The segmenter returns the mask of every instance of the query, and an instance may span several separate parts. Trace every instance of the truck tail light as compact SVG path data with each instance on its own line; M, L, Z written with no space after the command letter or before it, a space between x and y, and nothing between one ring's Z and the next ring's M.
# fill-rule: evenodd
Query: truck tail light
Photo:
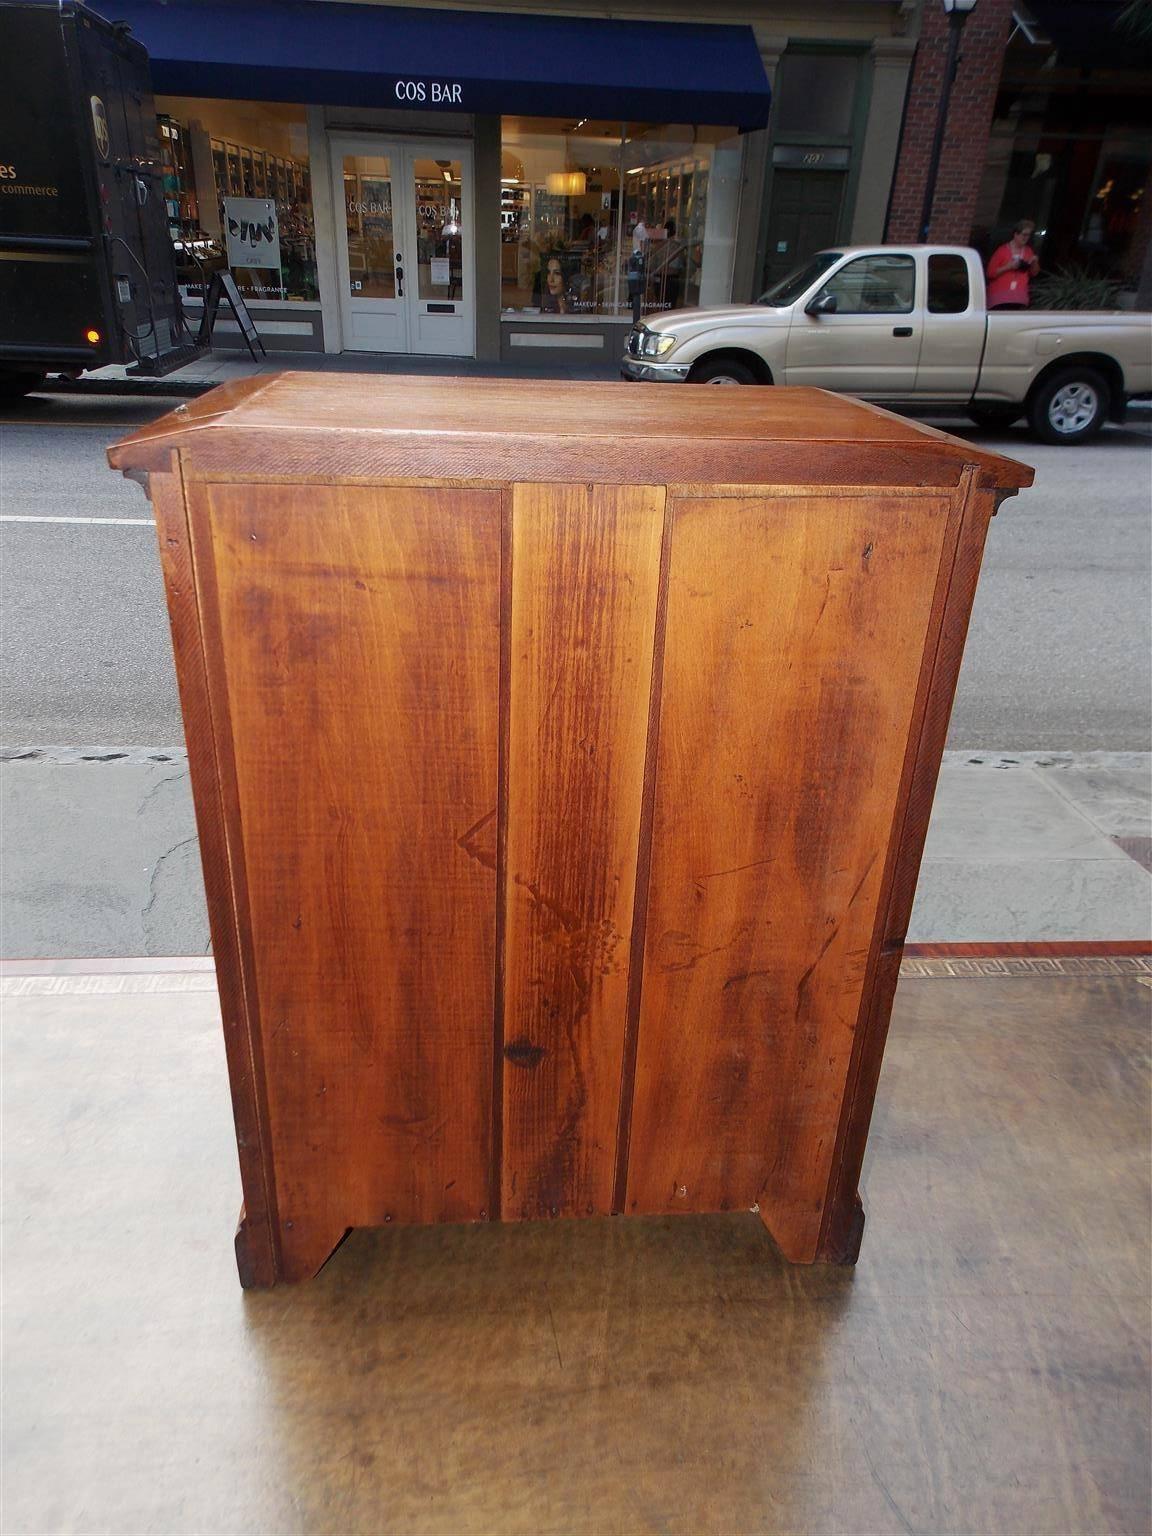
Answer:
M90 326L85 333L85 338L89 343L94 345L100 342L101 338L101 333L96 329Z

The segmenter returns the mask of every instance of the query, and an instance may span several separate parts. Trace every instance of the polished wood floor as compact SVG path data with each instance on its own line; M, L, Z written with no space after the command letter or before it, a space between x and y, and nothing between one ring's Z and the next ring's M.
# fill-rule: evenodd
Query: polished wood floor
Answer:
M5 1532L33 1533L400 1533L404 1536L556 1536L961 1533L1007 1536L1146 1532L1149 1527L1149 1145L1147 1052L1152 991L1134 959L1089 974L927 975L901 983L864 1179L870 1226L856 1271L787 1267L752 1214L356 1232L313 1284L242 1296L229 1247L238 1187L223 1055L210 976L5 981Z

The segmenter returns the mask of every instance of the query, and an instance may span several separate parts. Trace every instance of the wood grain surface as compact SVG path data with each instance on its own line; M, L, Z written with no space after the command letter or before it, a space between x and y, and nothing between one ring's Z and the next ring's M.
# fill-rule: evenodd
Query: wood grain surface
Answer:
M764 498L742 502L683 501L675 503L647 929L627 1202L628 1210L715 1210L759 1205L785 1254L797 1260L815 1256L846 1075L949 503L939 497L875 500Z
M192 493L191 507L211 654L220 659L214 704L230 718L236 794L232 818L246 873L252 972L266 1072L284 1274L312 1273L350 1226L482 1218L489 1204L490 1067L493 999L495 874L478 830L496 806L499 643L499 497L488 492L301 490L247 488L241 497L220 488Z
M932 603L933 617L921 656L898 792L894 830L886 854L884 878L877 897L869 967L837 1131L831 1195L824 1209L819 1253L834 1262L856 1262L864 1223L857 1193L903 946L910 916L985 541L994 506L992 495L980 490L974 469L966 468L950 508Z
M350 1227L643 1212L758 1211L788 1259L853 1262L863 1228L858 1183L907 919L989 516L1030 469L890 414L814 390L627 389L622 386L289 375L229 386L145 428L110 452L115 466L152 477L216 950L245 1202L237 1253L245 1285L314 1274Z
M983 486L1010 491L1033 481L1030 467L882 410L816 389L752 388L719 392L701 384L658 390L627 385L550 380L544 389L529 381L289 373L230 384L146 426L109 451L115 467L145 469L162 463L173 446L182 451L185 478L316 480L459 479L492 483L588 481L606 484L755 482L955 486L965 463L977 467Z
M611 1210L656 609L665 495L650 488L520 487L513 497L511 653L504 1047L504 1210L506 1217L603 1214Z
M199 847L218 985L244 1199L234 1244L239 1272L245 1286L272 1285L279 1272L279 1234L275 1210L275 1171L267 1128L267 1094L261 1044L254 1031L242 961L233 863L241 861L239 851L229 848L223 801L223 776L217 753L190 533L177 456L173 452L171 471L151 474L149 489L155 514L193 790Z

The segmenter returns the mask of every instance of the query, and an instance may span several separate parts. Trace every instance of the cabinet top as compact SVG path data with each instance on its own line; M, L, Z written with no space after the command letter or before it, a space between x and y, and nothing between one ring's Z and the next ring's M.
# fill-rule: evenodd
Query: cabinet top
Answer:
M710 386L659 386L551 381L287 372L250 378L218 388L132 434L108 450L112 466L129 472L167 469L175 448L191 477L344 481L418 479L490 482L590 480L601 483L676 484L956 486L966 465L975 468L984 488L1010 492L1033 483L1033 470L1023 464L862 402L811 388L720 389Z

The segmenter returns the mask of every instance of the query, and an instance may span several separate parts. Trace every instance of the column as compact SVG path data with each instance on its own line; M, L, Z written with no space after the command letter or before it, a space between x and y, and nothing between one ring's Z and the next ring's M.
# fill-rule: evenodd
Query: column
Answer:
M910 68L915 51L915 41L901 37L884 37L875 39L871 51L872 77L869 111L861 148L861 159L850 239L855 245L883 241L885 216L899 149L901 124Z

